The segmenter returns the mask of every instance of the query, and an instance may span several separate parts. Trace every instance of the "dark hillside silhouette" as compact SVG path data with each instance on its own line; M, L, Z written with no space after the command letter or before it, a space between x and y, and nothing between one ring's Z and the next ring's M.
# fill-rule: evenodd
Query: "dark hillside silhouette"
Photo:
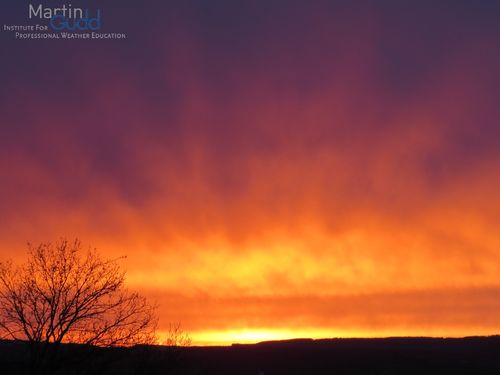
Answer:
M139 346L127 348L96 348L64 345L63 350L71 354L68 358L73 358L73 364L60 374L163 374L186 375L204 374L211 375L293 375L324 374L347 375L361 374L386 375L407 374L412 375L429 374L498 375L500 371L500 337L474 337L459 339L415 338L360 339L297 340L278 342L268 342L252 345L234 345L230 347L185 347L177 348L157 346ZM3 374L19 374L23 366L23 346L12 342L1 342L0 347L0 366ZM87 358L80 362L78 358Z

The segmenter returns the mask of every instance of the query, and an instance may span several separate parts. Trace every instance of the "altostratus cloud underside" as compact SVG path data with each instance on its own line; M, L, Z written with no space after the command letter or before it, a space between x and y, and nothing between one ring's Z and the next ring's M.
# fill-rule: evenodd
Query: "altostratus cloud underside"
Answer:
M499 47L498 10L491 5L452 5L438 9L429 5L361 7L306 3L282 6L262 4L203 7L199 4L164 5L167 22L159 15L126 43L67 45L65 64L56 64L57 44L34 44L23 50L13 50L3 65L2 134L0 141L0 221L1 255L22 256L26 239L33 242L74 235L110 256L127 254L128 283L160 301L161 329L167 329L169 321L180 321L198 342L231 342L231 332L247 332L249 340L299 335L374 335L409 334L452 335L497 333L500 326L498 296L500 284L499 187ZM38 59L27 75L22 70L23 61ZM125 16L120 22L135 31Z

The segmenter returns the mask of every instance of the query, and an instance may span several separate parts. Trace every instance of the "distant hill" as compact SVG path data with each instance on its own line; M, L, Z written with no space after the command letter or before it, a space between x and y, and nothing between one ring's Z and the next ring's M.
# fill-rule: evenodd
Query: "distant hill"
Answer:
M189 375L201 374L228 375L272 375L327 374L344 375L361 374L366 375L415 374L466 374L477 375L500 374L500 336L491 337L445 338L395 338L373 339L324 339L320 340L302 339L283 341L264 342L256 344L238 344L228 347L204 347L170 348L161 346L128 348L102 349L77 346L64 346L66 358L59 374L166 374ZM0 342L0 369L2 374L14 374L19 375L24 367L24 343Z

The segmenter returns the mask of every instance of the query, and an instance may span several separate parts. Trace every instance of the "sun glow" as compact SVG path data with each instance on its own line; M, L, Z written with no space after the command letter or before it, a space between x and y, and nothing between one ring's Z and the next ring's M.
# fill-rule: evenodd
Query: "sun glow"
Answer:
M457 334L454 329L415 329L401 328L396 330L392 328L373 330L345 329L312 328L310 329L299 328L295 329L259 328L248 328L224 330L216 330L198 331L194 332L189 336L192 340L191 344L195 346L229 346L235 344L252 344L269 341L304 339L365 338L406 337L420 337L424 336L439 337L462 337L471 336L475 334L484 335L489 335L488 330L480 327L473 327L470 331ZM160 337L167 337L165 336L160 333Z
M299 330L287 329L259 328L255 329L246 328L242 329L215 331L202 331L193 333L193 345L220 345L224 346L234 344L251 344L265 341L286 340L300 338L310 338L333 337L338 336L338 332L326 330L320 330L316 329L312 330L297 329Z

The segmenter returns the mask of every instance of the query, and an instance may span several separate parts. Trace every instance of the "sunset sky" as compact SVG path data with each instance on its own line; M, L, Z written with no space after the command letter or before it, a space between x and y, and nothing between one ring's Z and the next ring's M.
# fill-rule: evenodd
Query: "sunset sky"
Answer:
M158 302L161 333L172 322L180 322L196 344L222 344L297 337L329 337L415 335L452 336L500 334L500 3L493 1L176 1L102 1L103 29L128 33L125 40L18 40L1 31L0 88L0 257L22 261L27 244L77 237L109 258L126 254L127 285ZM2 24L26 24L28 1L2 2ZM97 1L75 2L71 4L96 7Z

